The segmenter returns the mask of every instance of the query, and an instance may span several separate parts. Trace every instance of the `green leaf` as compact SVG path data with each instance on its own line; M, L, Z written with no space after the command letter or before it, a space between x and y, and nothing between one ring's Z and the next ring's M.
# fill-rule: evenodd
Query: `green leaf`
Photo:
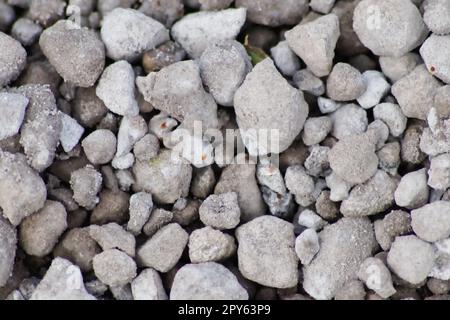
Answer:
M255 65L268 57L268 56L264 51L264 50L258 47L251 46L248 42L248 35L246 35L245 38L244 42L244 46L251 59L253 65Z

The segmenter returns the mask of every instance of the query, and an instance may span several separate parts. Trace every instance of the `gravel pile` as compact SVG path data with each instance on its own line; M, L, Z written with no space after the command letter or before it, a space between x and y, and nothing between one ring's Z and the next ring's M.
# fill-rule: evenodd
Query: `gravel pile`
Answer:
M310 300L450 299L450 2L446 0L129 0L122 1L84 0L0 0L0 237L0 299L23 300L69 299L77 300L258 299Z

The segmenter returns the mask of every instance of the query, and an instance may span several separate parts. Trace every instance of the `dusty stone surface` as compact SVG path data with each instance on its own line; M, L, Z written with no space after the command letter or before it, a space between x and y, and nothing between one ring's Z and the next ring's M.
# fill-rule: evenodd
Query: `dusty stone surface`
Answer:
M172 285L172 289L170 295L170 300L202 300L206 299L211 300L248 300L248 294L238 281L231 271L219 264L211 262L196 264L188 264L181 268L176 274Z
M293 225L278 218L267 216L263 216L255 219L243 225L236 230L236 235L238 243L238 255L239 269L243 276L253 281L267 286L279 288L288 288L296 285L298 278L298 269L297 271L298 259L294 250L294 240Z

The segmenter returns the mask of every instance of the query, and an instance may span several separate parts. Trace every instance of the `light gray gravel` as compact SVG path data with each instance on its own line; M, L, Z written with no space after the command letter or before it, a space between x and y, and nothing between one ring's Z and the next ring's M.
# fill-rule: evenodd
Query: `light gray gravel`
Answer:
M77 0L0 0L0 255L0 300L86 299L113 300L378 300L441 300L450 298L450 3L446 0Z

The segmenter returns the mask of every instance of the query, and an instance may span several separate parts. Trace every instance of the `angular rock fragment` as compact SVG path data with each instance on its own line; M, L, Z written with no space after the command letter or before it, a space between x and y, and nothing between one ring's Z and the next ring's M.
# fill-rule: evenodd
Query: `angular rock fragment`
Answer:
M40 172L47 168L52 164L62 128L60 114L58 113L55 99L49 87L45 85L26 85L12 90L12 92L21 94L28 98L29 102L24 121L22 125L20 143L23 147L29 163L33 168Z
M130 202L129 211L130 218L127 224L127 230L134 235L140 234L142 229L149 218L152 212L153 206L152 195L148 193L144 192L134 193L130 198Z
M371 256L376 246L372 223L366 218L342 218L337 222L324 228L319 234L320 248L319 252L309 265L303 268L303 274L304 278L303 287L309 295L316 299L331 299L337 294L339 289L344 286L346 282L356 279L359 268L361 264L367 257Z
M95 255L101 252L100 248L94 240L89 235L89 230L86 228L75 228L67 232L55 248L54 252L54 256L64 258L77 265L84 273L92 270L92 261Z
M226 193L222 193L217 195L211 195L205 199L199 209L199 216L201 221L206 225L208 225L220 230L223 229L233 229L239 224L241 212L238 203L238 198L236 192L230 192Z
M105 284L113 287L126 285L131 282L136 275L136 265L133 259L123 252L116 249L109 249L97 255L93 259L93 267L96 277Z
M109 110L117 114L124 116L136 116L139 112L139 108L134 93L135 89L134 82L135 76L132 67L128 62L122 60L108 66L103 72L96 88L96 94L104 103Z
M287 41L292 50L304 61L310 71L314 73L318 77L322 77L327 75L331 72L335 46L340 34L339 23L339 19L337 15L333 14L328 14L308 23L300 24L291 30L287 31L285 35Z
M387 257L388 265L393 272L402 279L412 284L420 284L429 274L435 262L435 253L432 245L420 239L413 235L397 237L393 243Z
M95 300L95 297L87 292L83 282L83 278L80 269L65 259L57 257L53 259L52 263L46 273L42 280L36 288L31 297L31 300Z
M350 193L349 197L342 202L340 210L343 215L348 217L357 216L366 216L376 214L382 212L391 207L394 202L394 194L397 187L397 181L392 178L382 170L378 170L373 177L363 184L360 184L354 187Z
M422 19L421 15L417 7L409 0L386 0L382 1L374 0L363 0L356 7L354 13L353 27L362 43L378 56L390 56L399 57L411 51L416 47L421 44L427 34L428 30Z
M90 164L85 167L72 172L70 179L70 184L74 194L74 199L79 205L84 207L89 210L93 209L99 201L97 194L100 190L102 185L102 177L100 173L94 169Z
M159 45L169 40L169 34L164 25L139 11L126 8L116 8L106 15L103 21L101 29L101 38L105 45L107 56L116 61L122 60L133 61L137 59L145 51L153 49Z
M238 41L230 41L219 44L212 44L207 47L201 56L199 62L200 72L203 82L218 104L225 106L232 106L235 93L244 80L245 76L251 71L252 67L251 62L244 47Z
M133 165L133 170L136 180L134 187L139 191L145 191L151 193L155 201L161 203L174 203L178 198L187 196L192 175L192 168L186 160L180 157L169 150L163 149L159 155L147 162L142 162L138 161Z
M26 65L27 54L25 50L20 43L8 35L0 31L0 46L6 50L2 50L0 57L0 87L4 87L17 78L25 67Z
M10 137L18 133L23 121L28 103L28 99L24 96L19 94L3 92L0 95L0 140Z
M362 75L357 69L348 64L344 63L337 63L333 68L330 74L327 79L327 95L332 99L336 101L349 101L354 100L358 98L366 91L367 87Z
M144 99L160 110L165 112L177 120L182 122L185 129L192 129L195 121L201 121L202 128L206 129L211 128L216 128L218 124L217 115L217 106L213 97L204 90L198 65L191 60L176 63L164 68L158 72L153 72L145 77L137 77L136 84Z
M393 286L392 280L390 272L383 262L377 258L370 257L365 260L361 265L358 273L358 277L363 281L364 281L368 288L375 291L379 295L383 298L387 298L393 295L396 291Z
M289 288L296 285L298 281L298 259L294 250L294 240L293 225L276 217L270 216L261 216L239 227L236 231L236 237L238 241L238 261L239 269L243 276L250 280L266 286L278 288Z
M303 265L308 265L319 251L320 248L318 235L314 229L307 229L301 233L296 239L295 244L295 250L298 257Z
M213 262L224 260L232 256L236 251L236 246L234 238L230 235L223 233L219 230L215 230L209 226L195 230L190 234L188 245L189 249L189 256L192 263Z
M81 27L77 24L69 20L61 20L45 30L40 37L39 44L43 52L53 66L65 81L80 87L91 87L96 81L103 70L105 62L105 49L103 44L94 31Z
M242 7L247 9L248 15L248 19L254 23L269 26L292 25L298 23L303 15L308 11L308 2L304 0L290 0L286 1L274 0L264 0L256 2L251 0L236 0L236 7Z
M228 9L215 12L199 12L187 15L172 26L171 34L175 41L181 44L191 58L195 59L199 58L208 45L212 43L220 43L227 40L234 40L239 33L246 19L246 10L242 8L236 9Z
M3 287L7 282L11 275L13 271L14 264L14 260L16 255L16 251L17 239L16 231L11 224L10 224L0 216L0 257L3 257L0 260L0 287Z
M429 111L433 106L433 99L436 92L439 88L441 86L438 80L431 75L424 64L421 64L408 74L396 82L392 87L392 93L397 100L405 116L409 118L415 118L425 120Z
M131 288L134 300L167 300L168 298L163 285L162 281L158 272L151 268L147 268L142 271L131 283Z
M291 87L283 77L277 71L272 60L268 58L256 65L252 71L246 78L244 82L237 91L234 100L234 104L237 117L237 121L243 141L251 155L264 155L270 153L280 153L286 150L292 143L295 138L300 132L307 117L309 108L301 92Z
M92 225L88 227L90 237L96 241L104 251L111 249L118 249L126 253L131 257L135 257L135 240L134 236L126 231L119 225L115 223L110 223L103 226Z
M214 192L215 194L219 194L229 192L236 192L238 196L238 202L241 213L241 219L244 221L248 221L256 217L263 215L265 211L265 207L257 182L255 175L255 165L249 164L231 164L223 170L218 182L215 187Z
M223 266L214 262L208 262L197 264L188 264L182 267L176 274L171 288L170 297L171 300L248 300L248 293L241 285L233 273Z
M40 176L31 168L28 165L24 156L20 154L13 154L0 150L0 206L3 211L3 215L14 225L19 225L22 220L26 217L37 211L43 207L47 196L47 191L44 183Z
M140 265L153 268L161 272L166 272L173 268L181 257L181 256L188 241L188 233L176 223L172 223L163 227L158 231L137 250L137 257Z
M85 138L82 142L82 146L88 160L93 164L106 164L112 160L116 151L117 140L114 134L109 130L104 129L100 129L93 132Z

